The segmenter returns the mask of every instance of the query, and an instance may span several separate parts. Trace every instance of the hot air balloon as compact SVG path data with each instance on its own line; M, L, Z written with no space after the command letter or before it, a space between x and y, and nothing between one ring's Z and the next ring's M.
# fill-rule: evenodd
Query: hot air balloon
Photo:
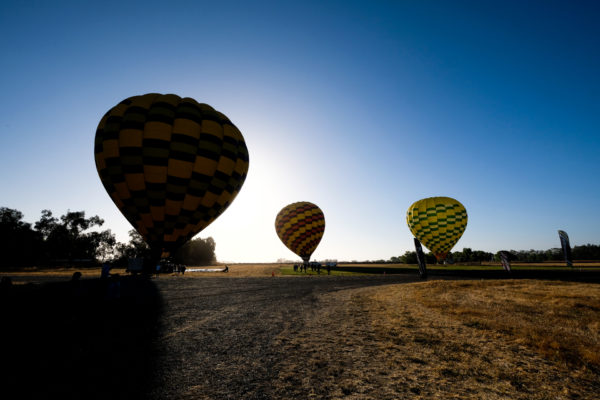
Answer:
M275 221L275 227L277 234L283 243L293 252L302 258L305 263L308 263L312 254L319 244L324 233L325 225L325 219L322 210L314 204L309 202L297 202L288 205L281 210L278 214Z
M461 237L466 227L468 219L466 209L461 203L454 199L447 197L432 197L420 200L412 204L407 211L407 224L413 235L435 255L438 261L443 261L446 257L448 253Z
M155 258L167 256L214 221L232 202L240 190L246 178L249 165L249 155L243 136L235 125L224 115L206 104L199 103L191 98L182 98L173 94L164 95L152 93L128 98L109 110L102 118L97 129L95 139L95 162L101 181L111 198L125 217L147 242Z

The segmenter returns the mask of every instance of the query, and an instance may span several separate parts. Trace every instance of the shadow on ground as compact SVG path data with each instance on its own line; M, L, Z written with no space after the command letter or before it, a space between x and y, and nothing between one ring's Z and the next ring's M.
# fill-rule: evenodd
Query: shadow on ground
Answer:
M418 282L418 273L413 269L402 274L297 278L191 278L175 277L156 279L125 277L118 281L97 279L7 286L0 289L1 318L0 333L3 398L126 399L202 398L209 399L237 398L250 399L311 397L309 391L300 395L290 387L274 388L273 383L281 380L280 367L288 361L305 369L312 353L297 352L299 358L290 360L286 345L306 333L310 322L334 324L346 322L343 313L329 312L327 307L336 305L319 302L322 294L372 286ZM571 281L600 282L600 271L516 271L509 275L503 271L482 271L430 270L430 280L481 279L556 279ZM357 332L369 326L358 325ZM332 322L328 318L342 318Z
M107 280L97 279L41 284L14 285L2 288L0 300L2 304L2 319L0 331L3 392L12 394L13 398L60 398L67 399L144 398L151 391L155 376L156 349L154 341L160 315L160 294L150 279L134 279L127 277L122 279L114 278Z

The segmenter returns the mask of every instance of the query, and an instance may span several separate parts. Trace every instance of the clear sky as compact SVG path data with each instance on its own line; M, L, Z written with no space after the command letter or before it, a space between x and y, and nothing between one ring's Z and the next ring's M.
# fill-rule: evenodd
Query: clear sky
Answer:
M466 247L494 252L503 249L546 249L560 246L556 229L568 231L572 245L600 242L600 3L591 1L139 1L3 1L0 6L0 206L20 209L29 223L39 219L42 208L59 216L70 210L100 216L119 240L127 242L130 226L107 195L97 175L93 154L94 132L103 113L126 97L152 92L173 93L207 103L227 115L243 134L250 152L249 177L232 206L198 236L215 238L219 262L272 262L279 258L298 259L279 240L274 229L275 216L283 206L296 201L312 201L323 210L326 220L325 235L312 258L348 260L388 259L413 249L405 218L408 207L421 198L441 195L455 198L466 206L470 223L455 249Z

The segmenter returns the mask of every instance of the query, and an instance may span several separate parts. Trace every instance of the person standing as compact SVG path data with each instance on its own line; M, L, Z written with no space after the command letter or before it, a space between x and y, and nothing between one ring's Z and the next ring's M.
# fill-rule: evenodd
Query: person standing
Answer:
M101 279L106 279L108 278L110 274L109 273L111 268L109 263L105 262L102 267L101 274Z

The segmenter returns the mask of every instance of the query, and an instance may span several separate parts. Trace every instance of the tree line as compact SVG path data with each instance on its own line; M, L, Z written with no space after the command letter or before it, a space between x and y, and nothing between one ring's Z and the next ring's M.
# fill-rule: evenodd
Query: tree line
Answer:
M546 250L511 250L507 251L511 262L542 262L553 261L560 262L564 261L564 256L562 248L554 248ZM452 263L487 262L493 261L497 262L501 262L500 252L493 253L464 247L462 251L455 251L448 254L448 260ZM587 245L575 246L571 249L571 259L583 261L592 260L600 260L600 245L586 244ZM417 264L416 251L406 251L403 255L391 258L387 263L396 263ZM425 254L426 264L434 264L438 262L432 252L429 252Z
M126 266L129 258L150 258L150 249L141 236L134 230L129 231L129 243L118 242L110 230L100 230L105 222L98 215L87 218L84 211L70 211L56 218L50 210L42 210L40 219L33 224L23 221L23 213L15 209L0 207L0 268L38 266L48 267L57 266L95 266L106 261L116 266ZM212 236L205 239L194 239L182 246L173 256L173 261L180 264L195 265L209 265L216 262L215 250L216 244Z
M87 218L84 211L70 211L56 218L50 210L42 210L40 219L33 224L23 221L23 214L17 210L1 206L0 211L0 267L55 266L82 266L108 262L125 267L130 258L150 258L150 251L143 239L134 229L129 232L129 243L118 242L111 230L100 230L104 223L100 217L94 216ZM178 264L195 265L209 265L216 262L215 250L216 244L212 236L205 239L198 238L187 242L173 255L173 261ZM559 247L546 250L509 250L509 260L515 262L527 262L564 261L564 255ZM467 248L449 253L450 262L459 263L500 261L500 254ZM600 260L600 245L587 244L573 247L571 252L573 260ZM407 251L402 255L392 257L388 260L361 261L361 263L394 263L417 264L416 251ZM425 256L427 265L437 263L435 256L429 251Z

